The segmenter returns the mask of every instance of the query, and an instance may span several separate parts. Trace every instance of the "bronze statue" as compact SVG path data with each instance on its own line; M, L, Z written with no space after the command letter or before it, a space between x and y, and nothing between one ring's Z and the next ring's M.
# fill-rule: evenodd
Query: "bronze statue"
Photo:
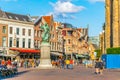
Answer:
M44 43L45 42L49 42L50 32L49 26L48 26L46 22L45 24L39 27L43 30L42 35L42 42Z

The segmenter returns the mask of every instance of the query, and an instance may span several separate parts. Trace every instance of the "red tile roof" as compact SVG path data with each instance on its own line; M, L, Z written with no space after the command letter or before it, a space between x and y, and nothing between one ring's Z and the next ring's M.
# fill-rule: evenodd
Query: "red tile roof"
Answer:
M42 18L46 21L49 26L51 25L52 21L52 16L42 16Z

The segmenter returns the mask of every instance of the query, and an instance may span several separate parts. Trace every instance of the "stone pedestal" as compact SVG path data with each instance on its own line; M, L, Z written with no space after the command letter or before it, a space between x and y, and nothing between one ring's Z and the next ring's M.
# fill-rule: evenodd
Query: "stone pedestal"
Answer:
M52 66L50 56L50 44L48 43L42 43L41 46L41 54L40 63L38 67L38 68L43 69L52 69Z

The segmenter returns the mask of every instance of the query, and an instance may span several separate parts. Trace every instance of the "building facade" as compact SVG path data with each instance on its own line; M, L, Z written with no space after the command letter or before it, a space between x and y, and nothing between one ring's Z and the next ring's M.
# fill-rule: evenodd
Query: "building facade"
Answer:
M42 40L41 36L42 32L40 28L41 23L40 23L42 19L43 18L39 17L35 20L34 21L34 43L35 49L40 49L40 45Z
M98 47L100 42L99 36L90 36L88 40L88 43L90 44L93 43L91 44L96 44Z
M39 51L35 51L34 48L34 26L32 21L31 20L30 16L17 14L12 13L8 12L7 12L0 10L0 27L2 31L1 31L2 33L0 37L2 38L0 39L3 39L0 45L2 48L6 48L8 54L10 53L9 50L13 50L18 51L21 53L39 53Z
M120 34L119 36L120 32L120 20L119 22L120 18L120 0L106 0L106 8L105 6L106 10L106 18L105 33L105 43L106 49L112 47L119 47L120 45Z
M88 37L88 28L75 28L71 26L71 28L69 24L67 24L69 25L65 24L63 29L62 30L63 37L64 41L64 46L65 54L69 56L70 54L72 59L72 55L75 54L84 54L89 53Z

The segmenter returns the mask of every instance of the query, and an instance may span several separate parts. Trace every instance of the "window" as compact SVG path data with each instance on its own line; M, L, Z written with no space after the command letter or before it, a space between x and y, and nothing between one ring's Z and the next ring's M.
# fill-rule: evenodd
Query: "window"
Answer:
M12 29L14 28L10 27L10 34L12 34L13 33Z
M9 16L10 19L12 19L12 16Z
M25 29L22 29L22 35L25 35Z
M39 37L39 31L37 31L37 37Z
M18 20L18 17L15 16L16 20Z
M24 18L23 19L24 21L28 21Z
M38 48L40 48L40 41L38 41Z
M16 34L19 35L19 28L16 28Z
M6 33L6 26L3 26L3 28L2 32L5 33Z
M23 38L22 43L22 47L25 48L25 38Z
M68 47L68 51L71 51L71 49L72 48Z
M71 36L72 35L72 31L68 31L68 36Z
M16 47L19 47L19 38L17 38L16 41Z
M10 37L9 43L9 47L12 47L12 39L14 38Z
M31 29L28 30L28 35L31 36Z
M28 48L31 48L31 39L28 39Z
M4 37L6 36L2 37L2 47L6 47L6 37Z
M34 44L36 49L37 47L37 40L36 39Z
M35 34L35 38L37 35L37 30L35 30L34 32Z
M66 36L66 30L62 30L62 35L65 36Z
M69 38L68 40L68 44L70 44L71 43Z
M39 37L41 37L41 31L39 29Z

